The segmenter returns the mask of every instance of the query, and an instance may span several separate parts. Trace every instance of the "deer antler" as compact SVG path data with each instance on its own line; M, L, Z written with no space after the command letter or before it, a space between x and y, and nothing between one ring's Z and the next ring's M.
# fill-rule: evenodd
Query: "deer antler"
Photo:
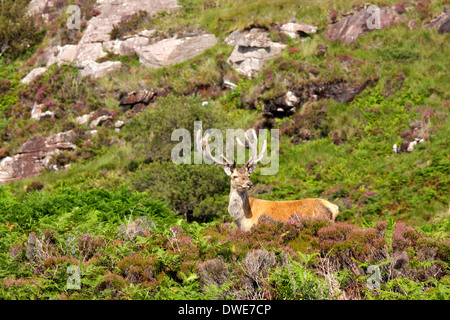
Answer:
M234 162L230 162L222 153L221 157L223 158L223 161L215 157L211 154L211 152L208 140L209 140L209 134L206 134L205 138L200 139L201 135L200 129L197 133L196 139L197 143L197 150L203 157L204 158L212 161L216 164L224 166L230 166L234 165ZM204 153L203 146L204 144L205 146L205 151Z
M245 135L245 139L247 142L251 151L250 159L246 162L245 166L249 167L247 166L255 165L262 159L267 148L267 140L264 140L263 148L262 149L258 156L257 153L257 146L258 142L256 132L253 128L252 130L253 141L252 143L248 136L246 132L244 135ZM240 146L245 148L245 144L238 138L236 138L237 141Z

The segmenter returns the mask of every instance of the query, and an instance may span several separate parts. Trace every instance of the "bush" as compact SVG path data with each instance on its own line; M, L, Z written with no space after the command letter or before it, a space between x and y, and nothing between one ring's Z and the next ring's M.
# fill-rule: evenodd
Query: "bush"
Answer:
M34 16L27 14L29 0L3 0L0 9L0 55L13 60L31 49L43 39L43 33L36 22Z
M148 108L132 119L128 125L123 128L124 135L126 139L134 144L137 152L144 154L146 159L151 159L155 161L166 160L170 160L172 148L179 142L171 142L172 132L177 129L184 129L188 130L191 136L191 145L193 146L194 121L201 121L203 131L211 128L222 129L227 121L224 113L208 104L207 106L201 106L202 101L200 97L194 97L176 96L172 93L168 97L158 100L158 106L155 108Z
M281 300L305 300L328 299L329 298L329 288L324 279L319 278L319 276L310 270L306 268L306 266L299 262L289 258L289 262L284 266L280 268L276 268L271 272L270 279L271 283L274 288L274 298Z
M171 162L154 162L147 165L143 165L137 170L130 174L130 180L134 188L139 191L147 191L153 198L165 201L169 204L170 209L186 217L200 219L204 221L227 213L228 202L229 182L221 167L209 165L186 165L184 164L176 165Z
M199 265L197 272L200 278L200 283L202 287L213 286L217 286L219 287L225 284L229 281L230 273L228 265L224 261L221 257L217 258L206 261Z

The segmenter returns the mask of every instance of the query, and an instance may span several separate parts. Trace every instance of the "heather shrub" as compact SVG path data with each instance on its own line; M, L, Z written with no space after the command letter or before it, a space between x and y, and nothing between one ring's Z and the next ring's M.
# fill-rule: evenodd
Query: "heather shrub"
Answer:
M0 7L0 57L3 56L13 60L36 46L43 39L43 33L37 22L36 24L35 16L26 14L29 0L5 0Z
M276 261L275 255L273 251L269 251L262 249L257 249L248 253L241 262L241 267L247 277L251 279L259 288L261 279L265 277L266 273L275 265Z
M22 261L24 251L24 247L22 244L18 243L14 243L9 249L8 251L10 258L14 261L18 262Z
M125 277L125 280L134 285L141 283L146 286L156 285L156 281L154 277L156 261L156 257L145 258L138 254L133 254L135 255L128 256L122 259L117 265L117 266L121 271L122 276Z
M20 300L29 299L30 296L35 297L39 296L40 290L39 283L33 279L29 279L25 277L21 277L16 279L11 277L5 277L0 284L0 298L4 300Z
M200 287L215 286L220 287L227 283L230 279L230 272L229 267L225 261L220 257L203 262L199 265L197 269L197 274L199 275Z
M329 227L324 227L318 230L317 235L318 233L319 240L324 241L322 240L327 240L342 241L346 238L347 234L353 230L354 228L353 226L347 223L340 222L336 222L336 223Z
M318 233L322 236L319 239L319 245L323 256L327 256L335 262L340 264L345 268L347 268L356 274L364 273L354 261L371 261L374 263L381 261L387 258L387 249L385 239L376 238L377 233L375 229L359 229L351 228L347 225L339 227L337 222L335 226L320 229Z
M122 276L112 273L107 273L105 276L104 275L96 288L97 293L98 292L102 292L104 294L106 294L112 298L117 298L119 295L119 290L120 290L127 286L127 282L126 281Z
M83 262L88 260L93 257L94 253L100 248L104 247L106 245L104 239L101 237L93 237L87 233L84 233L78 240L78 249L82 258Z
M248 251L257 249L261 247L269 247L284 248L289 243L295 240L299 233L296 226L275 220L268 216L263 215L259 220L257 225L253 226L249 231L245 232L239 230L235 231L230 230L228 239L233 245L234 251L233 253L234 259L242 259Z
M34 181L27 186L26 187L26 192L37 191L39 191L43 189L44 187L43 183L39 181Z
M243 259L237 263L239 269L235 269L233 273L238 280L238 286L233 289L230 293L230 295L238 299L271 299L269 280L268 276L271 270L277 262L274 252L263 249L254 249L256 250L249 251Z
M327 111L325 102L320 101L318 102L312 102L304 105L300 112L294 114L291 120L284 123L281 128L281 132L291 136L291 142L296 144L300 142L305 142L313 139L317 139L328 135L326 124Z
M413 228L408 226L403 222L397 222L392 237L392 247L394 251L400 251L406 249L406 248L415 244L418 238L418 232Z
M376 228L359 229L347 224L337 223L330 227L324 227L318 231L319 241L322 256L326 258L329 263L340 266L339 270L348 270L355 276L366 276L365 269L370 265L379 265L382 273L382 285L386 284L386 288L395 288L388 284L390 280L405 277L422 284L417 288L430 288L429 279L438 279L446 275L445 267L448 256L448 241L423 237L413 228L402 222L397 222L392 232L391 241L387 242L386 233L389 224L383 220L376 223ZM356 285L360 287L359 291L367 293L364 285L358 282L350 281L343 286L349 296L355 296L349 286ZM411 292L405 291L412 296L415 292L411 288ZM346 230L340 234L339 229ZM373 296L371 291L368 295Z
M295 215L291 216L287 223L291 225L294 225L298 227L302 232L303 233L313 236L317 237L318 235L318 230L324 227L328 227L328 226L332 225L332 223L329 219L321 218L316 218L304 217L300 215Z

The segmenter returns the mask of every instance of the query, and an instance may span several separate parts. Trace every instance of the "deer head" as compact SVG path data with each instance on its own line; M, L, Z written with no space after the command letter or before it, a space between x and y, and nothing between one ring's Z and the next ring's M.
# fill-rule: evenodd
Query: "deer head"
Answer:
M220 159L212 156L208 140L210 135L206 135L204 139L200 139L200 130L197 134L197 151L206 159L213 161L214 163L222 166L225 173L231 178L231 188L241 192L244 191L249 190L253 185L249 178L255 169L258 162L262 159L267 148L267 140L264 140L264 144L261 152L257 155L257 139L256 130L251 130L252 141L246 132L245 134L245 140L248 144L249 148L251 152L249 160L240 168L237 167L235 159L231 162L222 154ZM238 138L236 139L239 145L245 149L245 143ZM203 150L203 146L205 146L205 150Z

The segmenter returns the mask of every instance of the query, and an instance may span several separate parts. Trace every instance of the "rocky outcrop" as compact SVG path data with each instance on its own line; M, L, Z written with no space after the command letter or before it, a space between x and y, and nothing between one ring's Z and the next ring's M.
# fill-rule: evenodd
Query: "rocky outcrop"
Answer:
M374 12L368 12L367 8L360 10L353 14L343 18L336 23L331 25L326 29L325 34L330 41L340 40L345 43L351 43L359 37L377 29L377 28L369 29L368 23L369 17L373 24L372 17L374 16ZM406 19L406 16L398 13L395 7L380 7L379 23L380 21L379 30L384 29L388 27L393 26Z
M205 34L192 37L187 37L179 39L175 37L162 40L150 45L140 47L135 49L139 55L139 59L141 63L148 67L158 68L182 62L200 54L207 49L215 45L217 41L216 37L211 34Z
M69 63L71 63L77 59L78 53L78 46L76 45L64 45L66 46L59 47L59 46L55 48L51 51L53 55L50 54L47 61L46 62L47 67L54 63L56 63L59 65Z
M83 125L88 123L93 116L94 116L95 112L92 112L88 114L85 114L81 116L75 118L75 122L79 125Z
M292 91L288 91L286 94L271 101L264 104L263 108L263 112L265 116L274 117L283 117L291 115L296 112L296 108L300 103L301 101L299 97L295 95Z
M89 126L93 129L97 127L102 125L104 123L109 120L110 122L113 118L113 117L109 115L102 115L92 121Z
M114 25L118 25L122 18L131 16L131 15L140 11L146 11L149 16L163 10L169 11L178 9L179 7L176 0L148 0L144 1L138 0L128 0L124 1L110 0L97 1L98 6L96 8L100 13L100 14L90 19L81 39L79 43L101 43L111 40L110 35Z
M55 63L59 65L72 63L81 70L80 74L83 78L89 76L95 79L100 78L111 72L119 71L122 63L118 61L97 63L97 60L106 56L108 52L122 55L136 53L138 49L149 45L149 37L153 31L149 30L145 30L140 32L136 35L129 36L125 39L112 40L110 34L114 27L120 23L122 19L127 18L140 11L145 11L150 16L162 10L168 11L180 8L176 0L150 0L146 1L134 0L125 0L121 1L113 0L98 0L95 9L98 14L89 20L78 44L69 44L62 46L53 46L44 50L37 59L37 63L44 63L47 67ZM48 13L58 5L59 12L66 7L68 1L42 0L32 0L29 7L29 12L42 16L45 21L49 20ZM23 79L24 84L29 82L44 69L39 68L31 71L29 75Z
M121 69L122 63L119 61L108 61L100 63L98 63L93 61L89 63L85 66L85 67L80 74L83 78L84 77L90 76L92 79L96 79L101 78L112 72L118 71Z
M35 102L32 109L31 114L31 118L40 121L46 120L44 119L54 118L55 114L51 111L48 110L44 112L41 110L45 108L45 105L43 104L38 104Z
M317 33L317 27L302 23L291 22L285 24L280 27L280 32L284 33L288 35L292 38L298 38L296 37Z
M434 130L432 128L429 123L431 111L430 109L426 109L421 119L413 120L409 122L410 129L400 132L400 137L402 138L402 142L400 145L394 144L393 147L393 153L407 152L411 152L414 150L415 146L426 141L430 139L430 136Z
M105 51L120 55L132 54L136 54L139 48L146 46L150 44L150 37L154 32L154 30L143 30L146 32L141 32L136 35L129 36L120 41L119 39L103 42L102 44L104 52Z
M408 152L412 152L417 144L425 142L425 139L423 139L415 138L413 141L409 142L404 142L399 146L396 144L393 145L393 152L395 153Z
M362 83L353 84L349 84L344 81L332 81L334 82L322 83L317 83L313 84L308 87L307 95L308 99L317 100L324 98L331 98L338 101L338 102L345 103L352 101L355 97L355 96L361 92L366 88L370 81L366 81Z
M103 51L102 44L100 43L81 43L76 46L76 66L80 68L84 68L91 63L101 58L106 57L107 53Z
M59 18L61 13L63 9L65 9L69 1L67 0L31 0L28 7L28 14L35 14L45 23L49 23L54 21Z
M255 76L263 67L268 61L278 55L286 46L286 45L274 42L271 41L269 33L266 30L258 28L254 28L247 31L241 32L233 32L229 37L225 39L225 43L230 44L237 44L229 57L227 61L238 73L250 78Z
M273 42L268 31L261 28L254 28L244 31L234 30L223 42L235 47L227 61L239 74L252 78L262 69L267 62L279 54L286 46L285 44ZM294 22L290 22L277 27L277 31L288 35L293 38L317 33L317 27L302 23Z
M157 93L153 91L143 90L138 91L134 91L126 94L121 94L119 104L120 109L124 111L131 109L134 111L139 111L146 107L152 100L156 97Z
M120 120L118 120L114 123L115 131L116 132L120 132L121 128L125 125L125 122Z
M333 82L315 83L309 84L308 86L297 88L293 88L289 91L281 96L271 100L264 102L263 111L264 115L268 117L277 117L277 118L289 116L295 113L301 104L308 100L317 101L326 98L330 98L342 103L351 102L355 97L355 96L364 90L370 82L370 80L360 84L348 84L347 82L338 80Z
M428 28L438 28L438 32L442 34L443 33L448 33L450 28L449 24L450 18L450 7L446 6L444 9L444 12L434 19L429 23L425 26ZM444 31L447 30L447 32Z
M47 68L43 67L39 67L34 69L25 76L21 81L21 82L25 84L29 84L31 82L38 76L46 72Z
M154 32L153 30L144 30L133 35L129 35L121 39L111 39L111 32L115 25L119 25L122 20L131 16L136 13L144 11L150 16L162 10L168 11L180 8L176 0L150 0L146 1L134 0L119 1L115 0L98 0L95 9L98 14L89 20L78 44L70 44L48 48L36 59L41 63L45 63L47 67L55 63L59 65L72 63L81 70L80 76L85 77L89 76L95 79L103 77L107 74L121 69L121 62L117 61L98 62L98 59L104 58L108 52L119 55L138 54L142 63L149 67L161 67L185 61L201 53L214 45L217 41L214 35L208 34L166 39L153 43L151 37ZM35 0L30 10L34 12L42 12L43 2L49 2L53 0ZM27 81L35 74L42 70L33 71Z
M33 138L26 141L21 147L18 154L11 157L6 157L0 160L0 184L4 184L9 182L39 175L46 168L54 170L58 170L60 168L49 167L52 159L55 154L59 154L65 150L73 150L77 148L72 142L76 139L76 134L73 130L52 135L46 138Z
M440 26L438 30L438 33L441 34L446 34L450 33L450 20L448 20Z

